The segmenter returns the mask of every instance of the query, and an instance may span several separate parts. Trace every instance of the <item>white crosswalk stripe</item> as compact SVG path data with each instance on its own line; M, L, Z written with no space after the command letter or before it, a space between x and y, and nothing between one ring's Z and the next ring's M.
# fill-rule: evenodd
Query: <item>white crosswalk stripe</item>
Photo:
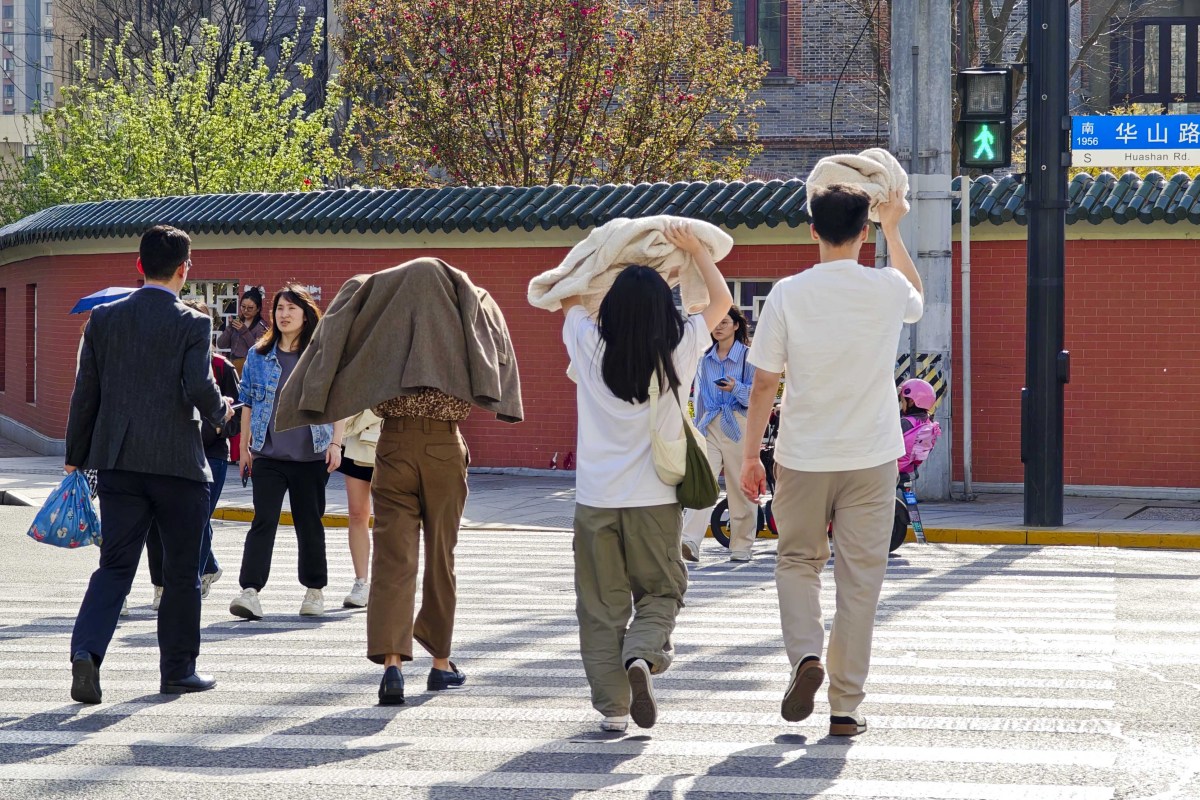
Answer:
M86 581L86 570L74 570L50 587L43 581L0 587L0 797L120 798L126 785L149 797L432 798L439 800L535 800L595 796L619 798L819 797L828 800L1111 800L1122 729L1116 720L1114 650L1118 629L1113 555L1102 550L907 545L891 563L881 602L866 704L870 731L853 742L825 737L828 709L821 692L812 719L789 725L778 716L788 665L782 648L770 542L750 564L729 565L713 543L705 543L705 564L695 569L675 637L676 662L657 682L660 712L656 727L624 736L599 733L578 654L569 533L463 531L458 550L459 599L454 659L470 676L465 690L440 694L424 691L427 657L407 667L409 705L383 708L373 704L380 669L365 659L365 614L336 608L353 577L347 554L331 544L326 617L301 620L291 530L281 528L262 622L237 621L225 609L236 590L241 526L222 526L216 550L227 572L204 605L201 669L218 676L216 691L168 699L157 694L155 622L144 565L102 671L103 705L79 707L67 697L69 636ZM831 612L835 592L830 570L821 597Z

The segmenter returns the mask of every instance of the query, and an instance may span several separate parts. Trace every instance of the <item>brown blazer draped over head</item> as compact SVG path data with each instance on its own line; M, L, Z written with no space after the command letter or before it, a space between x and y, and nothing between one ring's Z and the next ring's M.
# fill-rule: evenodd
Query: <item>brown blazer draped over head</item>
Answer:
M517 362L504 316L488 292L474 285L465 273L436 258L420 258L373 274L355 276L344 284L317 327L312 339L277 399L276 425L279 430L340 420L395 397L411 394L427 386L486 409L505 422L521 422L523 413Z

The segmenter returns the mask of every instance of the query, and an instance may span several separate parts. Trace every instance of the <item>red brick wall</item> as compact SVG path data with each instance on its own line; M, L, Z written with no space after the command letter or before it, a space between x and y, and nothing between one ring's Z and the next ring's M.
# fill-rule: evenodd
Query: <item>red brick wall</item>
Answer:
M1200 332L1200 249L1191 241L1094 241L1066 242L1066 348L1072 352L1072 375L1065 394L1065 480L1067 484L1200 487L1200 349L1195 345ZM1025 241L976 243L972 246L973 460L976 482L1021 482L1019 394L1025 375ZM961 393L961 289L957 246L954 279L955 391ZM957 478L961 478L962 418L957 415L953 437Z
M1073 241L1067 243L1067 345L1073 357L1072 383L1067 387L1066 481L1077 484L1200 487L1200 350L1192 344L1200 331L1200 250L1190 241ZM475 465L547 468L555 451L560 463L575 446L574 387L565 377L566 358L560 337L560 316L531 308L524 300L528 279L558 262L565 248L421 250L465 269L494 296L506 315L520 361L527 422L507 426L476 410L465 426ZM0 267L0 289L6 289L6 382L0 396L0 412L53 437L63 436L82 317L67 314L75 299L109 285L137 285L131 254L42 258ZM1020 482L1018 394L1024 379L1025 242L977 242L973 245L974 479L978 482ZM194 253L194 279L235 279L274 288L291 279L321 286L326 305L347 277L398 263L415 255L414 251L243 249ZM738 246L721 267L730 278L781 278L810 264L816 255L814 246ZM25 286L38 283L38 398L36 406L25 403ZM954 265L955 347L961 353L959 264ZM961 415L956 416L953 440L955 465L961 465ZM954 362L955 390L961 392L961 357Z

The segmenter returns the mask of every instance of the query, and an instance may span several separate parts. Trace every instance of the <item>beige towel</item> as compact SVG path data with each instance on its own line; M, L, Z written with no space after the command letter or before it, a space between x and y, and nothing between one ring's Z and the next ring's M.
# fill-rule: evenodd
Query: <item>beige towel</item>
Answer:
M559 310L563 299L579 295L586 310L593 318L598 312L600 303L622 268L635 263L657 269L672 287L680 285L684 309L689 314L700 313L709 303L709 296L700 272L692 257L668 242L663 232L670 221L685 220L693 232L708 249L715 262L727 257L734 243L729 235L710 223L665 215L633 219L615 219L595 229L569 252L560 265L534 278L528 287L528 301L533 306L551 311Z
M872 222L879 222L877 206L886 201L894 190L901 190L907 195L909 185L907 174L893 155L886 150L879 148L870 148L858 154L843 154L822 158L813 169L806 182L810 195L813 188L842 184L854 185L864 189L871 198L869 217ZM909 209L906 199L904 208Z

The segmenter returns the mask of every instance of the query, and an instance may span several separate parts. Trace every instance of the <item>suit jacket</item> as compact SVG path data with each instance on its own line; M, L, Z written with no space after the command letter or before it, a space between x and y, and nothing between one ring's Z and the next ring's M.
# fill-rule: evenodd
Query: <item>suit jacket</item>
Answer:
M276 429L283 430L305 424L322 424L348 418L382 402L429 387L493 412L504 422L520 422L523 414L517 363L504 316L487 291L475 286L463 272L436 258L419 258L373 274L356 276L343 284L290 377L279 393L276 405Z
M66 464L83 468L124 470L208 482L212 480L201 437L201 416L217 427L223 423L225 406L212 375L210 353L211 320L161 289L145 287L119 301L94 308L85 333L67 427Z

